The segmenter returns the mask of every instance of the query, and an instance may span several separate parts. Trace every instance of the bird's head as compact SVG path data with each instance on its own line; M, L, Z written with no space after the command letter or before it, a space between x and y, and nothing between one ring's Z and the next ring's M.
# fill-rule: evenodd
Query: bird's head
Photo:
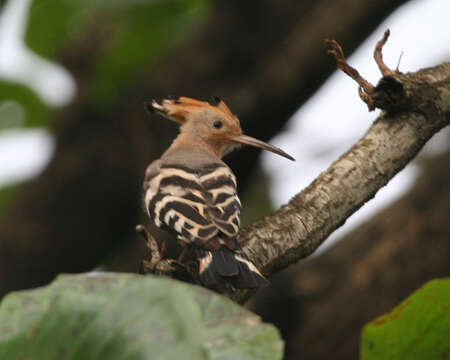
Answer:
M217 97L213 97L211 103L201 101L186 97L180 97L177 99L165 99L161 101L154 100L146 105L148 112L157 113L171 120L175 121L181 125L181 133L191 139L198 139L199 142L206 144L211 147L220 158L235 147L241 145L248 145L267 150L294 161L294 159L282 150L274 146L249 136L243 134L239 119L233 114L225 103Z

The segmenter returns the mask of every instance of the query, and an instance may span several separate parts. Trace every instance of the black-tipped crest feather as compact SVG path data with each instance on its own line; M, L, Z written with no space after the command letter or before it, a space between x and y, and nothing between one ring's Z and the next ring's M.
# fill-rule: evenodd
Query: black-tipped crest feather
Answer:
M153 106L152 102L148 101L147 101L145 102L144 103L144 107L147 113L149 114L153 114L157 111L156 110Z
M212 95L210 99L209 104L213 106L218 106L219 104L222 100L222 99L217 96L213 95Z

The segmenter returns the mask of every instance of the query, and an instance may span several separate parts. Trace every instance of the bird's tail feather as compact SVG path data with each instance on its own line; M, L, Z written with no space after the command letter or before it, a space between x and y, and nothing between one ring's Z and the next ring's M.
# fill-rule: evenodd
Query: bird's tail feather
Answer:
M268 285L269 283L242 251L236 252L231 250L224 246L218 250L210 251L202 249L196 249L199 260L199 272L200 280L206 287L213 287L221 282L223 278L229 279L235 288L241 289L250 288L256 288Z
M235 254L235 258L237 262L239 269L239 276L232 279L233 286L239 289L264 287L269 285L269 281L262 275L256 267L247 257L242 251L241 254Z

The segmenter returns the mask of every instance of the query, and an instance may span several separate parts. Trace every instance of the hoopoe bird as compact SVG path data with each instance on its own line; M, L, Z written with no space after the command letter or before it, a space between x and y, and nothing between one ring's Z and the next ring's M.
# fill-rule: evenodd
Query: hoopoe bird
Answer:
M144 182L144 204L147 213L156 226L172 233L185 246L192 247L197 257L200 281L204 286L213 288L227 278L235 288L256 288L267 283L265 278L241 250L237 241L240 225L241 203L237 194L236 178L229 167L220 159L238 145L250 145L270 151L292 160L292 157L279 148L243 134L239 120L221 100L215 97L212 104L186 97L175 99L168 99L158 102L154 100L147 105L147 110L161 115L180 124L180 133L159 159L152 162L146 170Z

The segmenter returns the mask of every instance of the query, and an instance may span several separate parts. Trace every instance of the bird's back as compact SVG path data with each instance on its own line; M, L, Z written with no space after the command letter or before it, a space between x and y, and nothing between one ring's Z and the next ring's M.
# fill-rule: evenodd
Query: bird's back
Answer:
M197 153L190 154L187 150L181 150L169 154L152 163L147 170L144 184L146 209L158 227L167 227L177 233L179 239L188 243L193 242L197 245L210 249L218 249L220 239L227 242L228 247L234 248L234 243L229 239L234 239L238 234L240 222L240 203L236 190L236 180L231 171L225 163L209 154Z
M207 153L190 149L178 149L164 154L161 159L155 161L147 169L144 183L145 197L145 207L150 217L158 227L165 229L175 234L183 243L194 245L199 256L200 277L204 283L212 284L218 282L220 276L234 278L239 287L256 287L260 285L254 275L248 274L249 279L240 279L240 273L246 274L250 271L263 279L258 271L239 249L237 238L239 232L241 204L236 191L236 179L229 167L221 160Z

